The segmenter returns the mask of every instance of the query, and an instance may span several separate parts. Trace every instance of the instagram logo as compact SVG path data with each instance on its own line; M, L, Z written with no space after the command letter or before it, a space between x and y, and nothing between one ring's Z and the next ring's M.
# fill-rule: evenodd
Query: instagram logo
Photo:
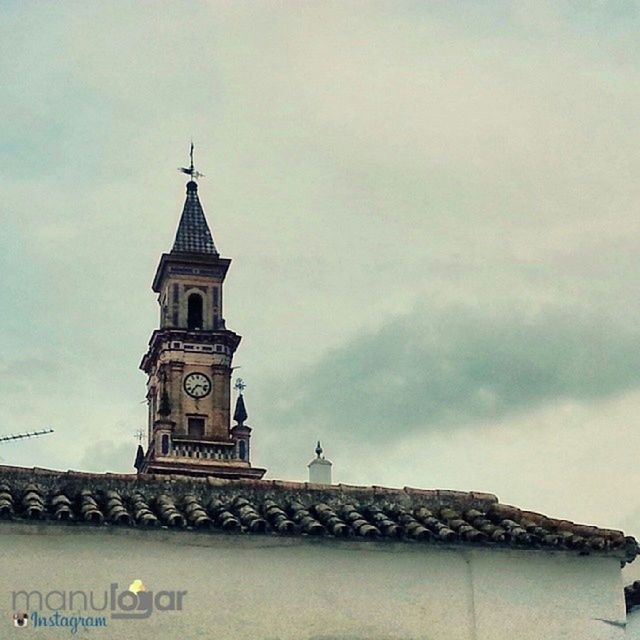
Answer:
M28 624L28 613L14 613L13 616L14 626L20 628L25 628Z

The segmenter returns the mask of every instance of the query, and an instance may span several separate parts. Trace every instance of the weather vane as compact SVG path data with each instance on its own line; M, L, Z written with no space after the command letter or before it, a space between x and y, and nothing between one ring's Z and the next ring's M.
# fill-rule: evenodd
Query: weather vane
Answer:
M246 385L242 378L237 378L234 387L241 395L246 386Z
M187 167L180 167L178 170L185 174L190 175L193 180L196 180L201 177L205 175L195 170L194 165L193 157L194 147L193 141L191 141L190 150L190 167L186 168Z

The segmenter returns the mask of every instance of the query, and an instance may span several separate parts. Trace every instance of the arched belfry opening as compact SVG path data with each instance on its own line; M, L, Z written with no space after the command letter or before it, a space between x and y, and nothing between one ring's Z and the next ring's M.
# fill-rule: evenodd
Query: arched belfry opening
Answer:
M188 317L187 321L188 329L191 330L202 329L203 319L203 301L202 296L196 293L191 293L188 298Z

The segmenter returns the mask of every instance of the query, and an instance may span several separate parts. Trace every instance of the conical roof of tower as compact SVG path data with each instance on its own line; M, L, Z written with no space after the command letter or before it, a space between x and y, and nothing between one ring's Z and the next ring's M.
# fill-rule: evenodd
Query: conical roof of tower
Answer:
M196 253L214 255L218 255L206 218L198 197L196 181L187 182L187 195L171 253Z

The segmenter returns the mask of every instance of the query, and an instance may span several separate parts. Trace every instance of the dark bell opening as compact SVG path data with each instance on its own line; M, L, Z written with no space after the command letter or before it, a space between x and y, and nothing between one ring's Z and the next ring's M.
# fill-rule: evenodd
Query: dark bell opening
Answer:
M202 297L198 294L194 293L188 296L188 330L194 330L201 329L203 321L203 302Z
M188 423L188 427L189 435L193 437L200 438L204 436L205 421L204 418L189 418Z

